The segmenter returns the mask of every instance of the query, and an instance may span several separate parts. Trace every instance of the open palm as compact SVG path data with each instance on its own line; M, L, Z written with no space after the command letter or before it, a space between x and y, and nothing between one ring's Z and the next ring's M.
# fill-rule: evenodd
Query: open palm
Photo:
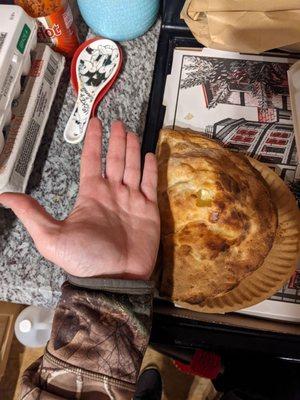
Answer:
M0 196L0 203L11 208L20 219L32 237L38 250L45 257L69 273L79 277L106 276L140 279L148 279L153 271L158 249L160 229L159 214L157 204L157 168L155 156L150 153L146 155L142 179L141 174L140 146L138 137L132 133L126 133L122 122L112 123L105 174L101 172L101 154L102 132L101 123L96 117L89 122L81 159L80 184L78 197L72 213L63 221L57 221L52 217L33 199L27 195L7 193Z

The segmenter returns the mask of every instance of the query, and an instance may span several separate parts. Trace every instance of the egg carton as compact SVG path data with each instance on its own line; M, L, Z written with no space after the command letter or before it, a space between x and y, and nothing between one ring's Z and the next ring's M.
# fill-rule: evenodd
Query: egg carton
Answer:
M21 7L13 5L0 5L0 97L0 153L4 145L4 140L3 129L11 122L12 112L11 108L13 100L19 97L21 90L21 76L29 74L31 63L31 58L30 53L36 47L37 41L37 25L35 20L26 14Z
M25 192L28 181L41 140L58 85L64 66L65 60L63 56L53 51L49 46L42 44L38 44L32 54L32 65L29 74L25 80L21 94L18 99L14 101L12 109L12 119L8 129L4 147L0 155L0 193L7 192Z

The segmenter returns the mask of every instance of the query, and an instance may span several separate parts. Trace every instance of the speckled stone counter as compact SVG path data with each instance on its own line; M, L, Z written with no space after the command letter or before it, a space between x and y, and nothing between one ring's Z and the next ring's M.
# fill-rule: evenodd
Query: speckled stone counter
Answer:
M74 104L75 98L69 83L69 76L67 67L61 81L48 121L43 139L30 180L27 192L35 198L57 219L64 219L71 210L76 198L78 187L79 167L82 145L70 145L63 141L63 131ZM51 307L56 303L60 294L60 286L65 277L62 271L39 254L32 241L20 222L16 219L11 211L0 208L0 300ZM157 42L160 26L159 20L144 36L121 44L124 54L124 65L120 77L100 105L98 113L103 122L104 128L104 146L107 146L108 129L112 120L117 119L122 119L130 130L135 131L140 135L143 131L151 85Z

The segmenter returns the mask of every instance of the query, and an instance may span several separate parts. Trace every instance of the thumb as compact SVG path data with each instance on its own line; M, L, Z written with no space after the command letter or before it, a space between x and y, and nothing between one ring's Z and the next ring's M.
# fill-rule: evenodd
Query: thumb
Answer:
M14 213L21 221L35 242L37 242L53 229L58 222L53 217L48 214L45 210L36 200L29 196L24 194L9 193L5 193L0 195L0 204L8 208L11 208Z

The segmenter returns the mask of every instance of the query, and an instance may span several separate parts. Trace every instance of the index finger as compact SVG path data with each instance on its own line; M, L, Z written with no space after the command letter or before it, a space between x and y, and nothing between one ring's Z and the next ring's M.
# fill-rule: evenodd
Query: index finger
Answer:
M96 117L92 117L88 125L81 157L80 176L81 181L87 178L97 176L101 177L101 165L102 143L102 126L101 121Z

